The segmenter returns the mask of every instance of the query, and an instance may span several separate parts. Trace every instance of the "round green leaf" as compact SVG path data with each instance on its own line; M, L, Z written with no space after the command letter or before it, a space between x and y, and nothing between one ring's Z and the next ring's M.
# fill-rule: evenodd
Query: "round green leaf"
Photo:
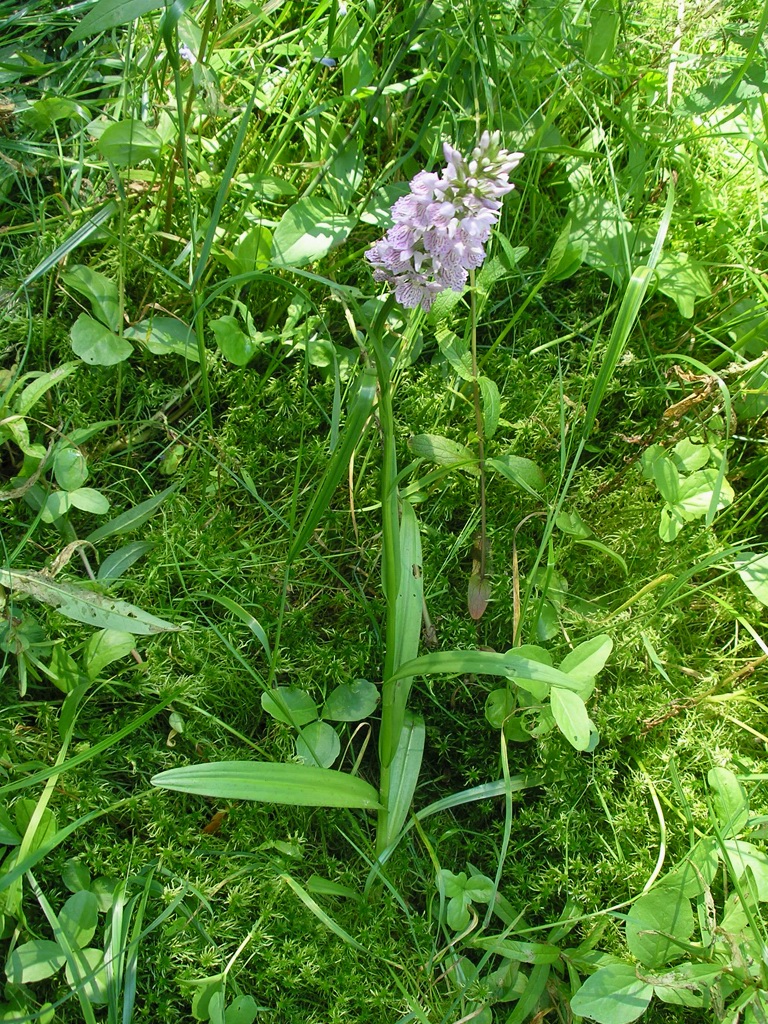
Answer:
M163 141L156 131L137 119L128 119L109 125L101 135L97 143L97 148L101 156L118 166L133 166L144 160L158 158Z
M590 1018L601 1024L630 1024L641 1016L647 1008L653 995L652 986L640 980L634 967L628 964L612 964L600 969L587 980L573 997L570 1003L573 1014Z
M58 519L67 512L71 506L70 494L66 491L52 491L46 498L41 513L41 517L44 522L51 523Z
M11 984L27 984L46 979L57 973L65 962L66 958L58 943L48 940L33 940L19 946L11 953L6 964L6 974Z
M324 705L322 714L322 718L336 721L355 722L369 717L376 708L379 698L378 687L364 679L358 679L351 683L338 685L329 695Z
M59 922L71 945L83 948L91 941L95 932L97 925L99 905L97 897L91 892L87 890L80 890L69 897L59 913Z
M238 366L243 367L247 366L260 349L260 344L244 332L235 317L227 315L209 322L209 326L214 335L218 347L226 359Z
M447 922L449 927L453 930L457 932L464 930L468 924L470 919L470 913L465 900L461 897L454 897L449 902L447 908Z
M104 964L104 956L102 951L94 948L74 949L75 959L75 970L68 961L65 969L68 985L81 991L89 1002L95 1004L102 1004L107 1003L108 981Z
M272 239L272 259L276 264L284 266L301 266L319 259L345 240L356 223L356 218L340 214L329 200L320 197L312 196L300 199L284 213L274 232Z
M485 706L485 718L493 728L498 729L504 727L517 705L514 693L506 687L493 690L486 699Z
M254 998L249 995L242 995L233 1000L226 1009L224 1016L225 1024L253 1024L259 1012L259 1008Z
M98 515L104 515L109 511L110 503L108 499L99 491L88 487L81 487L68 493L70 502L73 506L87 512Z
M133 349L130 343L117 335L85 313L81 313L70 330L70 335L73 351L85 362L91 365L109 366L117 364L127 359L132 353Z
M131 653L137 642L132 634L121 630L105 629L94 633L87 642L82 661L89 679L96 679L105 667Z
M58 822L55 813L47 807L43 812L39 822L32 842L27 852L33 852L53 837L58 830ZM24 835L29 825L31 818L37 807L37 801L30 798L20 798L14 806L14 812L17 829L20 835Z
M314 721L302 729L301 733L295 740L296 754L304 764L328 769L340 755L340 740L335 730L328 723L320 721Z
M116 879L100 876L93 880L91 887L91 891L96 897L99 911L106 914L111 908L114 902L116 890L121 883Z
M674 939L684 942L691 936L694 924L690 900L679 890L667 885L646 893L635 902L627 915L626 928L626 941L631 954L648 967L657 968L682 955L683 951Z
M76 448L66 447L56 452L53 464L54 476L59 487L66 491L73 491L81 487L85 482L88 476L88 470L85 458Z
M295 727L304 726L318 718L316 704L306 692L297 687L278 687L274 689L263 692L261 696L261 703L263 710L280 722Z
M62 873L62 880L69 891L75 893L90 889L91 877L88 868L75 858L71 858L65 864Z

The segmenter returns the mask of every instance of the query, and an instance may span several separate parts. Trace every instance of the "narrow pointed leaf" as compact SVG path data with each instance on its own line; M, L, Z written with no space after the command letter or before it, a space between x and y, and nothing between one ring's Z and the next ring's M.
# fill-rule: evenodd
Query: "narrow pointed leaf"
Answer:
M32 572L24 573L12 570L0 569L0 586L21 592L55 608L68 618L104 629L122 630L137 635L149 635L166 631L176 631L180 628L141 609L126 602L117 600L82 586L57 582L44 574Z
M425 728L423 718L406 710L405 719L400 734L399 744L390 767L389 803L387 821L387 834L382 841L382 846L387 847L395 840L409 815L420 772L425 742Z

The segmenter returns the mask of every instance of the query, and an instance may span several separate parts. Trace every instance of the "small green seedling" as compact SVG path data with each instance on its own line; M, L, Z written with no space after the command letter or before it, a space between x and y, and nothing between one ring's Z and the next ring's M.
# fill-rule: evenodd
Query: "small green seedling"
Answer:
M472 873L468 876L466 872L453 873L446 869L440 869L437 880L438 889L442 888L449 899L446 911L446 920L449 928L457 932L463 931L468 925L471 919L471 908L473 903L488 904L494 897L494 885L491 879L480 873Z
M374 711L380 699L376 686L364 679L357 679L350 683L341 684L332 690L320 711L311 696L305 691L297 687L278 687L263 693L261 699L262 708L277 721L295 728L299 731L295 741L295 756L306 765L328 768L337 760L341 751L341 741L338 731L328 722L353 723L368 718Z
M727 466L724 455L713 445L696 443L685 437L669 452L658 444L651 445L643 454L641 461L643 476L655 483L665 502L659 524L659 535L664 542L671 542L676 538L686 523L705 516L709 525L717 511L732 503L734 496L733 489L725 477Z
M536 645L523 645L510 652L536 665L542 665L552 670L532 678L522 673L512 673L505 687L493 690L486 700L485 713L487 721L495 728L503 728L506 737L519 743L546 735L556 725L571 745L579 751L593 751L598 743L597 729L587 713L585 702L593 692L597 676L606 663L614 644L607 635L600 635L577 646L563 660L558 668L554 670L551 656L545 649Z

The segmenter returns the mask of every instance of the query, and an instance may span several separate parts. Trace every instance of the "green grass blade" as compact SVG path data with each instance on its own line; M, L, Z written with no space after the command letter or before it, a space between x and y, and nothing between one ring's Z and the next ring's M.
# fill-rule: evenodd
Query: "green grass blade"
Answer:
M249 800L298 806L337 807L379 809L378 795L373 787L362 779L337 771L304 765L246 761L233 761L218 763L206 763L174 769L157 774L149 781L157 787L198 795L234 800Z
M350 459L363 433L370 416L376 394L376 378L372 371L364 370L361 376L360 386L335 450L329 461L313 500L295 537L288 553L288 562L293 561L311 538L313 532L325 513L337 486L347 470Z
M25 778L0 787L0 797L11 793L30 788L55 776L66 772L96 757L111 746L120 742L155 717L173 701L173 694L153 706L114 734L103 739L63 762L41 770ZM54 846L46 845L46 854L58 844L53 836ZM4 886L0 881L0 892ZM70 831L63 830L68 835ZM32 867L31 863L26 867Z
M366 894L378 875L381 867L391 856L401 841L414 825L414 820L421 821L438 813L475 802L502 797L509 793L518 792L545 784L544 775L512 775L509 780L501 779L458 792L433 802L415 813L411 821L407 823L400 834L396 835L388 847L381 852L372 866L366 881L364 890Z
M177 486L175 484L168 487L104 524L89 534L85 539L92 543L114 535L128 533L138 528L146 522L163 501L175 491Z
M350 946L360 952L370 955L370 951L363 946L355 939L341 926L331 918L305 889L289 875L280 873L279 877L284 880L304 904L317 918L326 927Z
M104 223L117 213L118 209L117 202L109 201L90 217L87 222L74 232L59 246L36 266L24 280L16 293L25 289L56 266L61 260L90 238Z
M661 253L671 219L675 197L674 180L670 177L668 184L667 199L649 260L647 265L639 266L633 271L611 332L606 352L591 394L581 435L586 439L591 433L610 381L624 352L630 335L634 327L649 285L653 277L653 271Z

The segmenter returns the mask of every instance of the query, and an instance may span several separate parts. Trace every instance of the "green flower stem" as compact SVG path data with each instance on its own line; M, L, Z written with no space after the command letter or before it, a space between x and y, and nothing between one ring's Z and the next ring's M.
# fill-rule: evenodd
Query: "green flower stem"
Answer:
M486 574L487 523L486 518L486 485L484 439L484 424L479 385L479 375L477 355L477 311L476 304L475 271L470 269L469 276L471 331L471 352L473 383L473 398L475 410L477 441L479 477L479 500L481 521L479 550L480 576L481 581L485 580Z
M397 621L397 598L400 580L400 534L397 480L397 465L394 422L392 402L390 358L383 341L386 318L395 303L391 295L383 305L372 324L369 336L378 380L378 410L383 449L380 488L382 515L382 580L386 603L386 616L380 734L379 739L380 779L379 794L382 807L378 815L377 848L379 853L387 844L391 781L391 765L398 746L402 724L401 720L402 682L391 678L398 668Z

